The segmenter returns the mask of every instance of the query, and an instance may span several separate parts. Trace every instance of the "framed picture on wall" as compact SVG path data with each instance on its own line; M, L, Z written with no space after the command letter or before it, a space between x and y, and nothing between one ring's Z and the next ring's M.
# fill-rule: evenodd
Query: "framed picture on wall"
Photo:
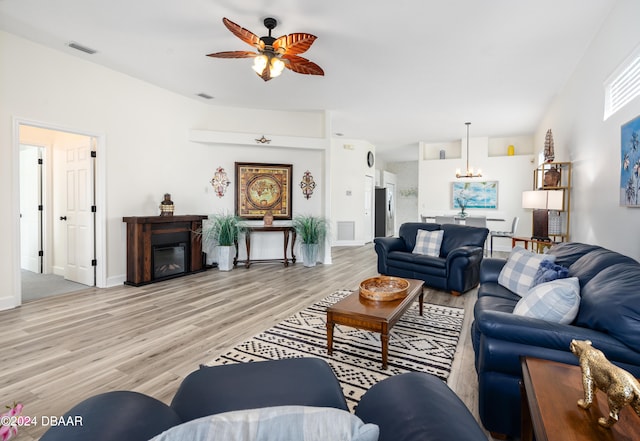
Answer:
M621 126L621 159L620 182L620 205L630 207L640 207L640 115L634 119L626 123Z
M498 195L498 181L470 182L463 182L457 181L452 183L452 208L459 209L464 204L466 209L497 209Z
M236 186L235 211L236 215L246 219L262 219L267 211L271 211L275 220L292 220L291 194L292 190L292 164L284 164L246 163L235 162L235 169Z

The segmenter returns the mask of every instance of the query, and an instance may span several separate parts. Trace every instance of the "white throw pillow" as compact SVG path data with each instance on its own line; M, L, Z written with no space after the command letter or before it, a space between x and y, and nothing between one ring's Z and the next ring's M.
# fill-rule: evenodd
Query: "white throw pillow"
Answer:
M516 245L512 250L506 263L499 274L498 283L521 297L525 295L531 287L540 264L544 260L555 262L555 256L543 254L534 253Z
M537 318L555 323L568 324L572 323L577 315L580 304L580 287L578 277L559 279L552 281L539 284L530 289L528 293L516 304L513 313L518 315Z
M444 230L426 231L428 230L417 230L416 243L412 252L416 254L419 254L436 257L440 257L440 250L444 234Z
M332 408L301 406L276 406L228 412L200 418L174 427L154 437L151 441L181 441L185 440L214 441L323 441L333 440L354 441L378 441L379 429L376 424L366 424L358 417L344 410Z

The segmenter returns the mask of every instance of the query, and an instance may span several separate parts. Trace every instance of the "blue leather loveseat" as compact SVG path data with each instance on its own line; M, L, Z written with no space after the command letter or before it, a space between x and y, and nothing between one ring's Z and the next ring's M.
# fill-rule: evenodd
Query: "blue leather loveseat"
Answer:
M327 437L318 433L325 427L336 426L346 416L361 426L367 425L367 438L354 438L371 440L372 424L377 441L487 441L485 434L464 404L442 380L427 373L407 373L390 377L376 384L361 397L354 415L348 412L347 404L339 383L328 363L318 358L294 358L208 367L204 366L188 375L181 384L170 406L144 394L130 391L107 392L88 398L65 413L64 418L81 419L82 425L70 426L61 425L52 427L42 436L41 441L146 441L157 436L162 440L217 441L244 440L351 439L346 435ZM329 424L315 427L309 436L292 435L296 421L273 418L259 422L257 433L250 436L251 430L244 426L230 436L225 431L223 435L211 422L218 414L217 423L238 422L231 417L233 411L247 411L251 416L264 409L278 410L278 406L304 406L314 411L327 410ZM190 430L195 424L205 429L195 432ZM269 432L270 427L280 435Z
M578 277L580 288L579 308L576 318L568 325L512 314L520 297L497 282L506 260L489 258L482 261L477 301L474 308L474 321L471 328L479 386L479 414L484 427L493 434L520 436L520 404L521 356L529 356L577 365L577 359L570 351L570 340L591 340L594 347L600 349L611 362L640 378L640 263L631 258L598 246L579 243L561 243L553 246L547 254L555 256L555 264L568 268L568 277Z
M378 237L374 239L375 247L378 257L378 273L385 275L403 277L421 280L425 281L425 285L450 292L456 296L464 293L478 285L479 279L480 264L483 258L484 246L488 233L488 229L454 224L416 223L403 223L399 230L399 237ZM418 230L435 231L440 230L444 232L438 257L414 253Z

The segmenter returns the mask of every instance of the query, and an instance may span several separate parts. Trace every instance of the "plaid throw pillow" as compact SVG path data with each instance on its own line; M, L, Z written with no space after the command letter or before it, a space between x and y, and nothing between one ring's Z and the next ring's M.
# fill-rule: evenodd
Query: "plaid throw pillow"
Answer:
M540 265L543 260L547 260L553 262L556 260L554 255L537 254L527 250L519 246L513 248L507 261L500 273L498 279L498 283L521 297L525 295L533 284L534 279Z
M553 281L542 283L531 288L528 292L515 306L513 313L517 315L536 318L552 322L564 324L571 324L577 315L580 304L580 287L578 278L572 277L573 278L558 279Z
M412 253L436 257L440 256L440 250L444 233L444 230L427 231L425 230L418 230L416 237L416 243Z

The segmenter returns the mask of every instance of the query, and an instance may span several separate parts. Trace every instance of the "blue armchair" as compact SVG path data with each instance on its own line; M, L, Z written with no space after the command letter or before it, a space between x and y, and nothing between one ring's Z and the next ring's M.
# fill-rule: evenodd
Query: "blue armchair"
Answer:
M399 230L399 237L379 237L374 239L375 249L378 256L378 272L384 275L395 276L423 280L427 286L451 292L454 295L461 295L479 284L480 264L483 258L484 245L489 229L452 224L421 223L420 222L402 224ZM440 229L444 232L439 256L435 257L413 253L416 241L416 237L419 230L435 231Z

